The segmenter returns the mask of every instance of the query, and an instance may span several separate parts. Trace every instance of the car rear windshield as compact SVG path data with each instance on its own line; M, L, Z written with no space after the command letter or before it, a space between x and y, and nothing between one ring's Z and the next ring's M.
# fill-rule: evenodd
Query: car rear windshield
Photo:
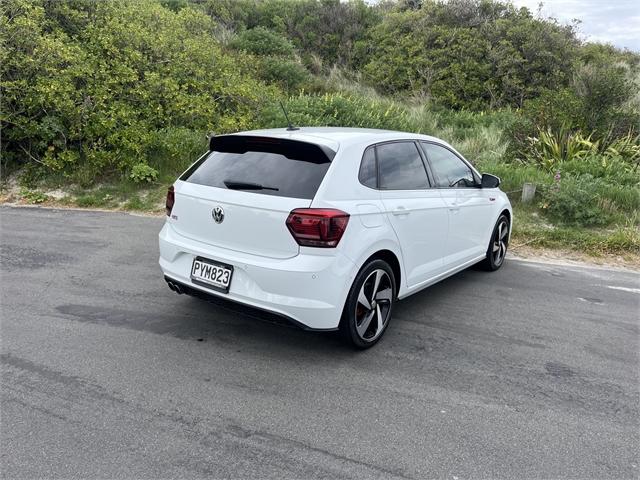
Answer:
M180 179L192 183L214 187L225 188L262 194L305 199L313 199L336 152L325 147L312 143L265 137L229 135L213 137L210 143L210 153L199 160Z

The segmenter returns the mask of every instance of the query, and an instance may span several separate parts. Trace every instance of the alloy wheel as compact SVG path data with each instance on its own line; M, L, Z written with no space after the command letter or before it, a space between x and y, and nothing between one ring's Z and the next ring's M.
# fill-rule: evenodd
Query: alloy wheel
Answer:
M356 330L359 337L363 340L370 342L374 340L383 332L389 316L393 299L393 289L391 280L387 272L381 269L376 269L370 273L362 284L358 297L355 314L356 322Z
M501 265L504 260L507 251L508 237L508 232L509 230L507 221L503 219L499 224L494 237L492 249L493 262L497 266Z

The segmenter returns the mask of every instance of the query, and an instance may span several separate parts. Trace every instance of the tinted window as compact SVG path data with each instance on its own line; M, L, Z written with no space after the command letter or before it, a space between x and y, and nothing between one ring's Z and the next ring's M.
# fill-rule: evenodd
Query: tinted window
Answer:
M434 144L422 142L422 145L425 150L433 172L435 176L436 185L439 187L472 187L476 184L472 171L462 160L449 150L443 147Z
M382 189L405 190L425 189L429 187L426 171L418 150L414 142L395 142L376 146L377 152L380 187Z
M305 199L312 199L321 183L330 164L330 160L319 146L288 140L240 137L229 140L221 141L211 145L215 150L187 171L181 179L193 183L222 188L228 188L262 194Z
M377 188L377 175L376 168L375 155L374 148L370 147L365 152L361 163L359 175L359 179L362 184L371 188Z

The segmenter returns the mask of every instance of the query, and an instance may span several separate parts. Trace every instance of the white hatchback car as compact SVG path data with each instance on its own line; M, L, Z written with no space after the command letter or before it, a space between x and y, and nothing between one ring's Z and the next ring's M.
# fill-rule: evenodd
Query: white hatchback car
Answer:
M480 261L489 270L497 270L504 262L512 225L512 208L506 195L498 189L500 179L489 174L480 175L457 151L441 140L425 135L369 129L333 128L265 129L211 137L209 150L169 188L166 207L168 217L159 235L160 265L170 288L179 293L218 296L283 316L308 330L341 330L352 344L363 349L377 343L389 324L393 303Z

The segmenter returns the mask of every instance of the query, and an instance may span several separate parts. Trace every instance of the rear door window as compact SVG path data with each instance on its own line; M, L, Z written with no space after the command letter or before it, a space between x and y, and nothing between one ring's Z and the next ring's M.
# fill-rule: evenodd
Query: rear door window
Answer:
M210 146L212 152L191 167L180 179L189 182L214 187L231 189L261 194L304 199L313 199L325 175L335 152L316 144L276 138L228 135L213 138Z
M377 145L376 150L378 163L379 179L379 188L391 190L412 190L425 189L429 188L429 183L426 170L416 144L412 141L396 142Z

